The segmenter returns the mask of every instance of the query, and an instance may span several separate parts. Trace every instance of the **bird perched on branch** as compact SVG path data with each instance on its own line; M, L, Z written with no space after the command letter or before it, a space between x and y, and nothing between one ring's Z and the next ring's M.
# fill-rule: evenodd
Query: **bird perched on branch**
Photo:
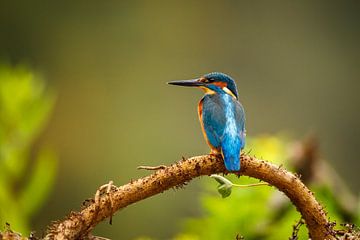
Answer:
M223 73L214 72L205 75L197 79L176 81L167 82L168 84L191 87L197 87L202 89L205 93L205 94L198 104L198 110L199 118L204 136L211 149L211 154L219 155L220 153L223 157L225 166L228 171L240 171L240 154L245 145L245 115L243 107L238 99L238 93L235 81L229 76Z

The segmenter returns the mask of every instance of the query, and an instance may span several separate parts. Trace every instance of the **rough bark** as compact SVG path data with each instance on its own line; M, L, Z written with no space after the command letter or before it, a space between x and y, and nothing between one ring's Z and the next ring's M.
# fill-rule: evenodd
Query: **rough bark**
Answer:
M220 173L228 173L224 167L223 160L219 157L211 155L204 155L182 160L168 167L163 167L150 175L131 182L120 187L110 186L105 190L98 191L94 200L89 201L86 206L79 212L72 212L65 220L54 223L49 228L45 238L49 240L56 239L79 239L86 238L94 227L101 221L112 216L117 211L131 204L155 195L171 188L179 188L194 178L204 175L208 175ZM267 182L281 191L285 193L301 214L309 231L310 238L314 240L335 239L335 233L332 228L321 205L316 200L313 194L301 181L298 177L282 168L263 160L260 160L250 156L242 155L241 160L241 170L234 174L246 175Z

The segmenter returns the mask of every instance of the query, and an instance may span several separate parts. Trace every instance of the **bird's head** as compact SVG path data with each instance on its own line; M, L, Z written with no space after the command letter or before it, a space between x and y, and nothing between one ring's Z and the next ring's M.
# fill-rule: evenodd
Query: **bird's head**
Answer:
M198 87L204 90L206 92L204 93L213 94L222 91L236 98L237 99L238 98L238 94L236 84L234 80L229 76L223 73L217 72L212 72L214 73L209 73L201 77L196 79L187 80L173 81L167 83L169 84L183 86L194 87Z

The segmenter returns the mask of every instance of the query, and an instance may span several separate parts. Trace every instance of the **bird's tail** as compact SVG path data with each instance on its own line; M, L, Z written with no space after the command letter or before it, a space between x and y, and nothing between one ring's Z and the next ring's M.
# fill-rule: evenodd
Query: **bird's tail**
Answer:
M240 157L238 156L229 156L223 155L224 159L225 168L229 171L239 171L240 169Z
M231 149L230 151L225 148L222 149L222 153L224 160L225 168L229 171L239 171L240 169L240 148L239 150Z
M242 146L242 144L241 139L237 138L238 139L230 139L225 137L223 140L222 145L222 153L224 160L225 168L229 171L239 171L240 169L240 153Z

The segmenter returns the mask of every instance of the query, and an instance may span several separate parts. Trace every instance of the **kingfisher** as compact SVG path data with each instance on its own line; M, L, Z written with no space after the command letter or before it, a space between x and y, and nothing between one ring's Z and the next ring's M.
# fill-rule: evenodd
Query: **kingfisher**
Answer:
M245 114L244 109L238 98L238 93L235 81L228 75L218 72L213 72L196 79L175 81L168 82L168 84L190 87L197 87L203 90L205 94L198 104L198 115L204 137L211 150L210 154L223 156L225 168L229 171L240 171L240 154L245 145L246 130L245 129Z

